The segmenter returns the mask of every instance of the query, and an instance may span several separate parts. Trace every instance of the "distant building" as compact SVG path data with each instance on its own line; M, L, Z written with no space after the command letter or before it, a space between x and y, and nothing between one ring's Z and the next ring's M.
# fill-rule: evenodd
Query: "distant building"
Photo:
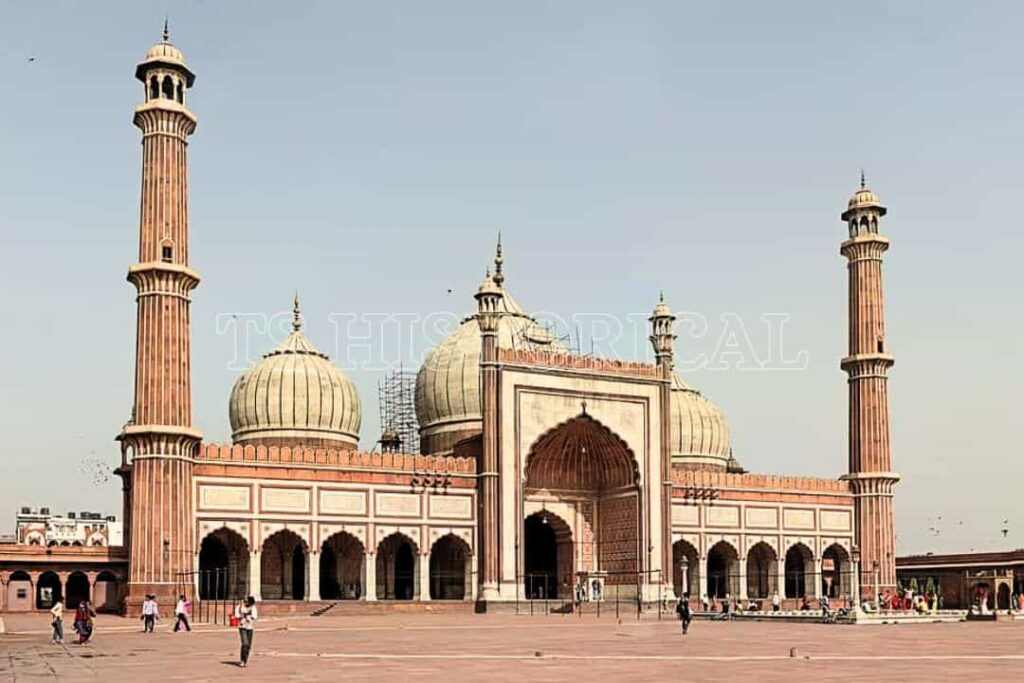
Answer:
M53 513L46 507L39 508L21 507L16 516L16 526L13 543L20 545L55 547L102 547L123 545L123 525L116 517L92 512L69 512L62 516Z
M932 585L942 599L943 607L953 609L968 609L984 595L990 609L1010 609L1013 596L1024 593L1024 548L1010 551L980 552L917 555L898 557L896 563L899 584L906 588L914 585L922 592Z

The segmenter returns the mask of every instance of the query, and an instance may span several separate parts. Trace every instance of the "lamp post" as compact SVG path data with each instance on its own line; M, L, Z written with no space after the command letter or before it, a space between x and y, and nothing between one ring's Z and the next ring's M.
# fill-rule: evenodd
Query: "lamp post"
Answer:
M853 566L853 584L851 592L854 605L853 613L859 612L861 602L860 595L861 597L860 582L861 582L860 567L861 556L859 547L855 543L851 548L851 558Z
M877 560L873 562L874 586L874 595L876 603L878 602L879 598L879 572L880 566Z

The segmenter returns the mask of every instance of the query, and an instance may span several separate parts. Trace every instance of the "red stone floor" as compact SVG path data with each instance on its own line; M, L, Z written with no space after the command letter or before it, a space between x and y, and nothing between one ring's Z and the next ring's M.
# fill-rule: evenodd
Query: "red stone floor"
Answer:
M202 625L191 633L172 634L164 621L155 634L143 635L137 621L100 616L93 646L51 646L46 615L6 615L7 635L0 635L0 682L55 681L282 681L522 681L730 681L744 679L755 681L965 681L1024 680L1024 623L980 623L855 626L788 623L694 622L689 635L681 636L677 622L647 618L641 622L604 617L431 614L406 614L385 616L338 616L260 619L249 668L237 668L238 636L232 629Z

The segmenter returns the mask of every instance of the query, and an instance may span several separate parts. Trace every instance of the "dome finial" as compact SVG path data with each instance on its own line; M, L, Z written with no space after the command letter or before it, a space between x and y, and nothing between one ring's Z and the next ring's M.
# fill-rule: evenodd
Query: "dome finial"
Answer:
M165 19L163 27L163 42L169 42L169 19L167 15L165 15Z
M293 319L292 326L294 331L298 332L301 328L302 325L298 290L296 290L293 307Z
M862 166L861 170L860 181L860 185L861 189L865 189L866 187L866 183L865 172Z
M494 278L494 282L501 287L504 281L504 277L502 269L503 265L501 234L500 229L498 233L496 249L494 263L495 267Z

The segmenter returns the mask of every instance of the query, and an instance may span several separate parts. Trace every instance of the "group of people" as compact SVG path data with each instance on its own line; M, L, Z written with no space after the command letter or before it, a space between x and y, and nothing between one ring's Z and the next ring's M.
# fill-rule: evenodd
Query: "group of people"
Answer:
M74 616L73 627L78 636L77 644L88 644L92 637L94 629L94 620L96 612L88 600L79 603ZM63 598L58 598L50 611L52 631L51 644L64 644L64 625L63 621L65 608Z
M878 597L875 605L867 604L863 606L867 612L873 607L880 611L911 611L922 613L933 611L941 608L942 598L934 593L916 593L910 588L901 588L894 591L884 590Z
M159 605L154 594L147 594L142 604L140 618L143 623L144 633L153 633L156 621L160 620ZM177 601L175 609L175 624L172 631L177 632L183 629L191 632L190 620L192 603L183 593Z

